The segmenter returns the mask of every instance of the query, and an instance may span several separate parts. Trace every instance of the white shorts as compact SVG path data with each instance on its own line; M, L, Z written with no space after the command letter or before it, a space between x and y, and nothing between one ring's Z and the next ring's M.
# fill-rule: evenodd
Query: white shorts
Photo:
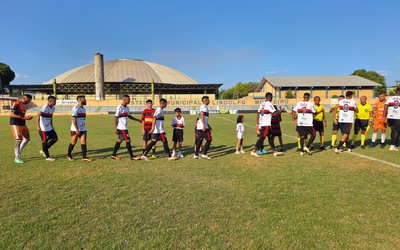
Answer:
M239 139L243 139L244 138L244 134L238 134L237 137Z

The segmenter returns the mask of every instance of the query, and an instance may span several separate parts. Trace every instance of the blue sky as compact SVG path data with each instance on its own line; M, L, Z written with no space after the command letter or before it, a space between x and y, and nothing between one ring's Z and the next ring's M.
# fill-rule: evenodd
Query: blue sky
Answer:
M225 88L239 81L259 81L262 76L299 75L339 75L350 74L353 70L361 68L378 71L386 76L388 85L392 85L395 80L400 80L400 1L390 0L375 1L367 0L333 0L227 1L208 0L196 1L181 0L157 1L90 1L86 0L50 1L12 1L0 0L2 33L0 40L0 61L9 64L18 75L13 83L42 83L69 69L92 62L94 53L102 52L106 60L118 58L134 58L159 63L181 71L202 83L224 83Z

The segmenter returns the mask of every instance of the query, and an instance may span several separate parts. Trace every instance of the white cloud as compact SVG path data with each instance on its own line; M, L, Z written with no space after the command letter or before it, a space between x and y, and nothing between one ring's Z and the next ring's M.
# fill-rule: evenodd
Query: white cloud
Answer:
M378 70L377 73L379 73L381 75L386 77L390 75L388 71L384 70Z
M27 75L23 75L19 73L15 73L15 78L22 79L27 79L30 77Z
M279 70L281 69L271 68L267 67L267 71L266 74L269 75L285 74L287 74L291 71L289 69Z

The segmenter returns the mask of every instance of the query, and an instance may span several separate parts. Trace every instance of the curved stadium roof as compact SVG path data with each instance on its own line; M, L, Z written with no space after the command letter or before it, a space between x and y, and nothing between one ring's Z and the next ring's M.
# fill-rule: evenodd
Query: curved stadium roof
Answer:
M199 83L183 73L168 67L159 64L133 59L117 59L104 62L104 72L105 82L147 83L151 83L154 79L154 83L183 84L197 84ZM68 71L55 77L57 83L88 83L95 82L94 69L94 64L89 64ZM53 80L47 81L47 85L53 82Z

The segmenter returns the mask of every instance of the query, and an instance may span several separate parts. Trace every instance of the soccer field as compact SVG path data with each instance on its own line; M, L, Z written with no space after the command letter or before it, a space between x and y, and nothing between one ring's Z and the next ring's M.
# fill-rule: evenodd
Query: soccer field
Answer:
M109 159L116 139L113 124L113 116L88 116L88 155L96 161L89 163L81 162L79 143L75 148L75 162L68 162L65 157L70 137L70 116L54 116L54 125L60 140L50 151L57 161L47 163L39 154L41 143L33 121L28 122L32 140L23 153L24 165L13 164L13 140L6 116L1 118L0 173L0 248L73 248L296 248L348 248L392 249L400 247L400 153L378 148L361 150L359 146L351 153L337 155L331 150L315 153L311 156L300 156L295 150L297 143L295 130L288 115L283 116L282 130L284 134L285 154L275 158L270 154L257 158L251 157L249 153L256 141L255 114L247 114L245 118L245 146L246 154L236 155L235 115L210 115L210 123L213 128L213 141L210 153L212 160L194 160L192 150L194 141L193 130L196 117L186 115L185 144L186 158L175 161L167 161L159 142L157 151L162 158L149 161L130 161L123 142L119 154L123 161L117 162ZM130 120L129 128L135 153L141 153L141 135L139 123ZM326 131L326 147L330 142L331 120ZM171 148L172 129L166 125ZM169 115L165 118L168 125L173 116ZM370 144L371 131L366 142ZM318 145L318 135L314 144Z

